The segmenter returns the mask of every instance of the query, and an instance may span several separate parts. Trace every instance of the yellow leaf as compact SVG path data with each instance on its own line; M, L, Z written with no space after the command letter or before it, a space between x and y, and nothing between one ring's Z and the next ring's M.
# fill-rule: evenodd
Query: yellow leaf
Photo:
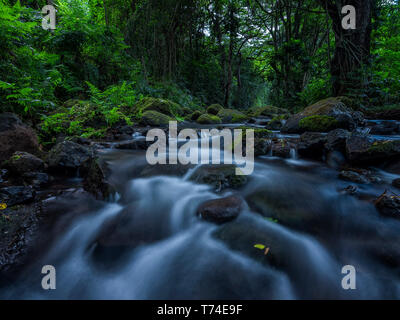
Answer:
M258 249L263 250L265 249L265 245L261 244L257 244L253 246Z
M7 204L5 203L0 203L0 210L5 210L7 208Z

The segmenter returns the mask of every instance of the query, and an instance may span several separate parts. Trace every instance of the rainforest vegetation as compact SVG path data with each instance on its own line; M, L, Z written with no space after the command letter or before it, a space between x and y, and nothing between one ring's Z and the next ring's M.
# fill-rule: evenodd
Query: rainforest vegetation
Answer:
M255 108L270 105L296 112L322 99L333 96L347 96L357 110L375 111L397 109L400 102L400 16L398 1L372 0L365 1L319 0L282 1L238 0L90 0L22 1L0 0L0 106L3 111L11 111L32 122L39 129L42 143L51 143L49 137L61 132L68 135L102 136L106 128L120 121L133 122L140 120L141 112L135 112L133 106L146 97L169 99L187 111L174 115L181 121L195 110L202 112L211 104L218 104L227 109L236 109L246 113ZM357 29L343 30L340 9L346 4L354 4L357 9ZM56 30L43 30L41 8L47 4L54 4L56 11ZM101 125L89 125L95 115L101 118Z

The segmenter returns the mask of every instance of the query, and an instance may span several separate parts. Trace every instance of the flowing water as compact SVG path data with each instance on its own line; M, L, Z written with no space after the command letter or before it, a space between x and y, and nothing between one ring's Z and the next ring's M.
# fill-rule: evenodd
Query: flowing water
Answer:
M381 184L358 185L358 198L342 192L350 183L337 179L338 172L322 164L298 159L293 150L291 159L284 160L267 156L256 159L254 172L245 186L237 191L227 190L217 194L210 186L193 183L190 178L200 167L176 165L148 166L143 151L126 151L109 149L101 155L111 171L109 179L119 194L113 201L105 202L91 200L83 194L67 199L52 201L53 211L63 213L54 227L42 236L45 240L29 265L13 283L0 291L3 298L42 299L368 299L400 298L400 221L381 217L369 200L382 193L396 176L375 170L382 180ZM206 200L223 197L235 193L245 199L246 203L239 217L233 222L217 225L203 221L196 214L197 207ZM52 265L56 268L57 290L46 290L41 289L42 265ZM344 290L340 284L344 275L340 272L345 265L353 265L357 271L356 290ZM269 248L268 255L253 246L260 243Z

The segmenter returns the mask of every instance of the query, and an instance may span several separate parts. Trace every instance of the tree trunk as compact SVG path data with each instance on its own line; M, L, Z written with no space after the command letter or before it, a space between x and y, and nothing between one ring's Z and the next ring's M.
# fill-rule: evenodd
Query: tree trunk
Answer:
M329 16L332 20L332 24L335 35L335 50L333 58L331 62L331 73L333 81L333 92L335 96L344 95L349 92L349 89L359 89L363 87L363 82L361 78L360 67L367 62L370 55L370 48L372 25L371 20L374 0L337 0L333 2L325 0L322 0L322 4L328 11ZM356 29L345 30L342 26L342 20L345 16L340 12L345 5L351 5L355 7L356 11Z

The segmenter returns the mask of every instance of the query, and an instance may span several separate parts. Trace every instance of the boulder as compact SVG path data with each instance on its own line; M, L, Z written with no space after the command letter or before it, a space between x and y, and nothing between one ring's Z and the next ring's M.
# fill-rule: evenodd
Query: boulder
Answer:
M85 177L83 183L83 188L90 193L95 196L96 199L101 200L105 200L115 193L114 188L107 182L104 165L98 158L91 160L86 172L85 173Z
M36 134L33 129L22 123L22 122L15 114L11 113L2 113L0 116L0 163L10 158L13 153L17 151L23 151L28 152L34 154L39 154L39 145L38 140Z
M236 123L245 122L248 118L246 115L241 112L237 110L229 109L223 109L219 111L217 115L222 121L222 123Z
M49 176L45 173L41 172L25 172L23 176L23 180L33 186L33 187L37 189L42 187L48 184L50 179L49 180Z
M299 143L297 147L297 151L299 155L306 158L317 159L321 159L324 153L324 146L326 142L326 136L319 133L313 132L307 132L301 135Z
M198 110L194 111L191 115L189 115L187 119L191 121L197 121L197 119L203 114L199 111Z
M360 184L365 184L369 183L369 180L364 176L354 171L348 170L344 170L340 172L339 177L339 178L343 180L352 182Z
M382 195L375 201L375 205L380 214L386 217L394 218L396 219L400 219L400 197L398 196L391 196L386 193Z
M239 215L243 205L243 200L239 197L235 196L226 197L226 198L211 200L204 203L197 209L197 213L205 220L219 224L231 221L235 219Z
M263 107L250 109L249 112L249 116L255 117L259 117L262 116L267 117L270 119L275 117L279 115L284 115L289 114L288 110L286 109L280 108L273 106L265 106Z
M287 142L283 140L278 140L280 141L274 141L271 148L272 150L272 156L283 158L290 158L291 154L291 149L288 143L289 142Z
M145 111L142 115L140 122L143 125L147 125L157 127L164 127L168 126L170 121L174 121L175 119L169 116L159 112L151 110L152 111Z
M354 112L344 104L340 98L328 98L308 107L301 112L289 118L283 127L281 132L290 133L301 133L310 129L310 126L313 130L311 131L322 131L326 132L336 128L341 128L350 130L354 130L357 126L361 124L363 120L361 112Z
M338 151L344 154L345 154L346 150L346 141L347 139L350 135L349 131L342 129L331 130L327 135L326 138L325 148L329 151Z
M5 187L0 189L0 202L4 203L9 207L16 205L21 204L27 203L33 200L35 196L35 192L32 187L26 186L13 186L9 187Z
M83 167L92 156L90 149L86 147L70 141L65 141L58 144L51 149L48 155L48 159L49 169L56 171L61 171L64 173L77 173L78 169Z
M214 105L210 105L207 109L207 112L208 114L217 115L220 111L224 109L220 104L212 104Z
M217 116L212 115L208 114L203 114L197 119L197 123L202 124L220 124L222 123L221 119Z
M346 143L346 152L348 160L353 163L368 164L378 163L383 160L388 160L392 158L400 156L400 141L384 140L374 140L368 136L353 134L347 138Z
M147 97L137 103L134 107L135 112L140 113L144 113L148 111L155 111L162 114L173 117L174 116L184 116L185 112L180 105L169 100L157 98Z
M192 175L190 179L198 183L208 184L212 186L218 192L222 190L227 188L231 188L236 189L241 187L246 184L248 180L246 175L236 175L236 166L228 164L222 164L220 165L206 165L202 166L195 171Z
M24 173L33 172L40 172L44 170L45 166L44 161L37 157L29 153L16 151L10 158L7 163L7 166L10 170L12 172L19 175L23 175Z

